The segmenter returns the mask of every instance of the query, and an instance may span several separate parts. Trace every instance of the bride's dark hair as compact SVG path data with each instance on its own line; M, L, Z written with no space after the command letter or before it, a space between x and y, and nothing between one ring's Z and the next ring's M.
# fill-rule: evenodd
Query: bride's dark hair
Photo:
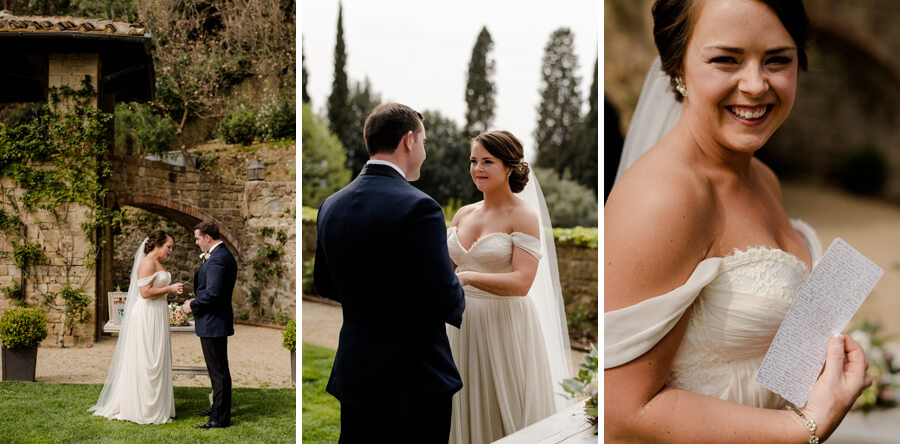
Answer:
M683 97L675 90L676 84L675 77L683 75L683 62L701 0L656 0L651 10L654 22L653 34L661 61L662 68L671 79L671 84L676 100L681 103ZM798 65L801 70L806 71L808 63L806 49L811 38L811 26L802 0L759 0L774 12L797 46Z
M480 134L473 139L471 143L479 143L493 156L501 160L505 166L512 169L509 178L509 182L510 188L513 193L518 193L523 190L528 181L528 176L530 169L528 164L524 159L524 152L521 142L511 133L507 131L489 131Z
M159 246L163 246L166 242L167 238L172 238L174 241L174 238L166 232L162 230L158 229L152 231L148 236L147 241L144 248L144 254L148 254L155 248Z

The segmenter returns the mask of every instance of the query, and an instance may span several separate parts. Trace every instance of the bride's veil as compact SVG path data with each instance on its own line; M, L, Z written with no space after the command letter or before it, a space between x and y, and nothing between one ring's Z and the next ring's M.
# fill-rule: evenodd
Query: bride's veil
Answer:
M660 59L657 55L649 69L639 97L637 105L627 132L615 180L619 179L624 172L629 167L675 125L681 114L682 105L674 99L669 76L661 68Z
M529 179L523 191L517 195L527 202L539 217L543 257L539 262L534 281L528 295L536 306L549 362L556 403L556 412L575 402L563 394L560 384L563 379L572 377L571 372L572 368L570 346L563 299L559 279L557 259L551 223L545 200L536 176L533 171L529 173Z
M147 240L145 238L138 248L135 256L129 280L129 287L124 312L125 314L121 323L118 339L109 369L107 377L97 403L88 410L93 411L103 412L109 405L112 400L117 388L120 378L119 378L123 365L125 344L127 344L129 318L128 314L136 300L140 297L137 274L138 268L145 255L144 251Z

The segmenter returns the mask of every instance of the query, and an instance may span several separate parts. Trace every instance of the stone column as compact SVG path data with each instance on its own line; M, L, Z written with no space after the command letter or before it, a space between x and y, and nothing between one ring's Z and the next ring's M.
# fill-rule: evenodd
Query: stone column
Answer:
M99 92L98 81L100 76L101 68L99 54L95 53L67 53L65 54L49 54L49 80L48 84L49 88L58 88L64 86L77 90L82 88L84 79L87 77L93 87L95 92ZM99 106L98 97L95 95L91 102L94 107Z

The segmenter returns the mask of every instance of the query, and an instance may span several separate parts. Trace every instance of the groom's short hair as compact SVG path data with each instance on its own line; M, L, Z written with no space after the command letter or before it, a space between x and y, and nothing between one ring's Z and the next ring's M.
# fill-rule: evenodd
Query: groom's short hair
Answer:
M195 226L194 229L200 231L201 234L209 235L212 239L216 240L220 240L220 234L219 230L217 226L214 222L210 221L202 221Z
M422 114L405 105L397 103L388 103L377 106L366 119L363 130L366 148L370 156L379 153L393 154L403 136L409 131L416 132L424 118Z

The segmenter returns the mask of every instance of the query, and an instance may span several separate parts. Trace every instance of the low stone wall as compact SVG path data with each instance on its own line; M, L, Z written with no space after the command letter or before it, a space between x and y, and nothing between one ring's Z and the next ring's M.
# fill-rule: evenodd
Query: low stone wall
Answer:
M585 344L592 341L596 343L598 336L597 328L598 314L598 249L585 246L557 242L556 243L558 265L563 296L565 302L567 319L571 320L570 333L576 341ZM302 261L305 263L314 259L316 244L316 226L314 222L302 221L302 236L303 242Z

